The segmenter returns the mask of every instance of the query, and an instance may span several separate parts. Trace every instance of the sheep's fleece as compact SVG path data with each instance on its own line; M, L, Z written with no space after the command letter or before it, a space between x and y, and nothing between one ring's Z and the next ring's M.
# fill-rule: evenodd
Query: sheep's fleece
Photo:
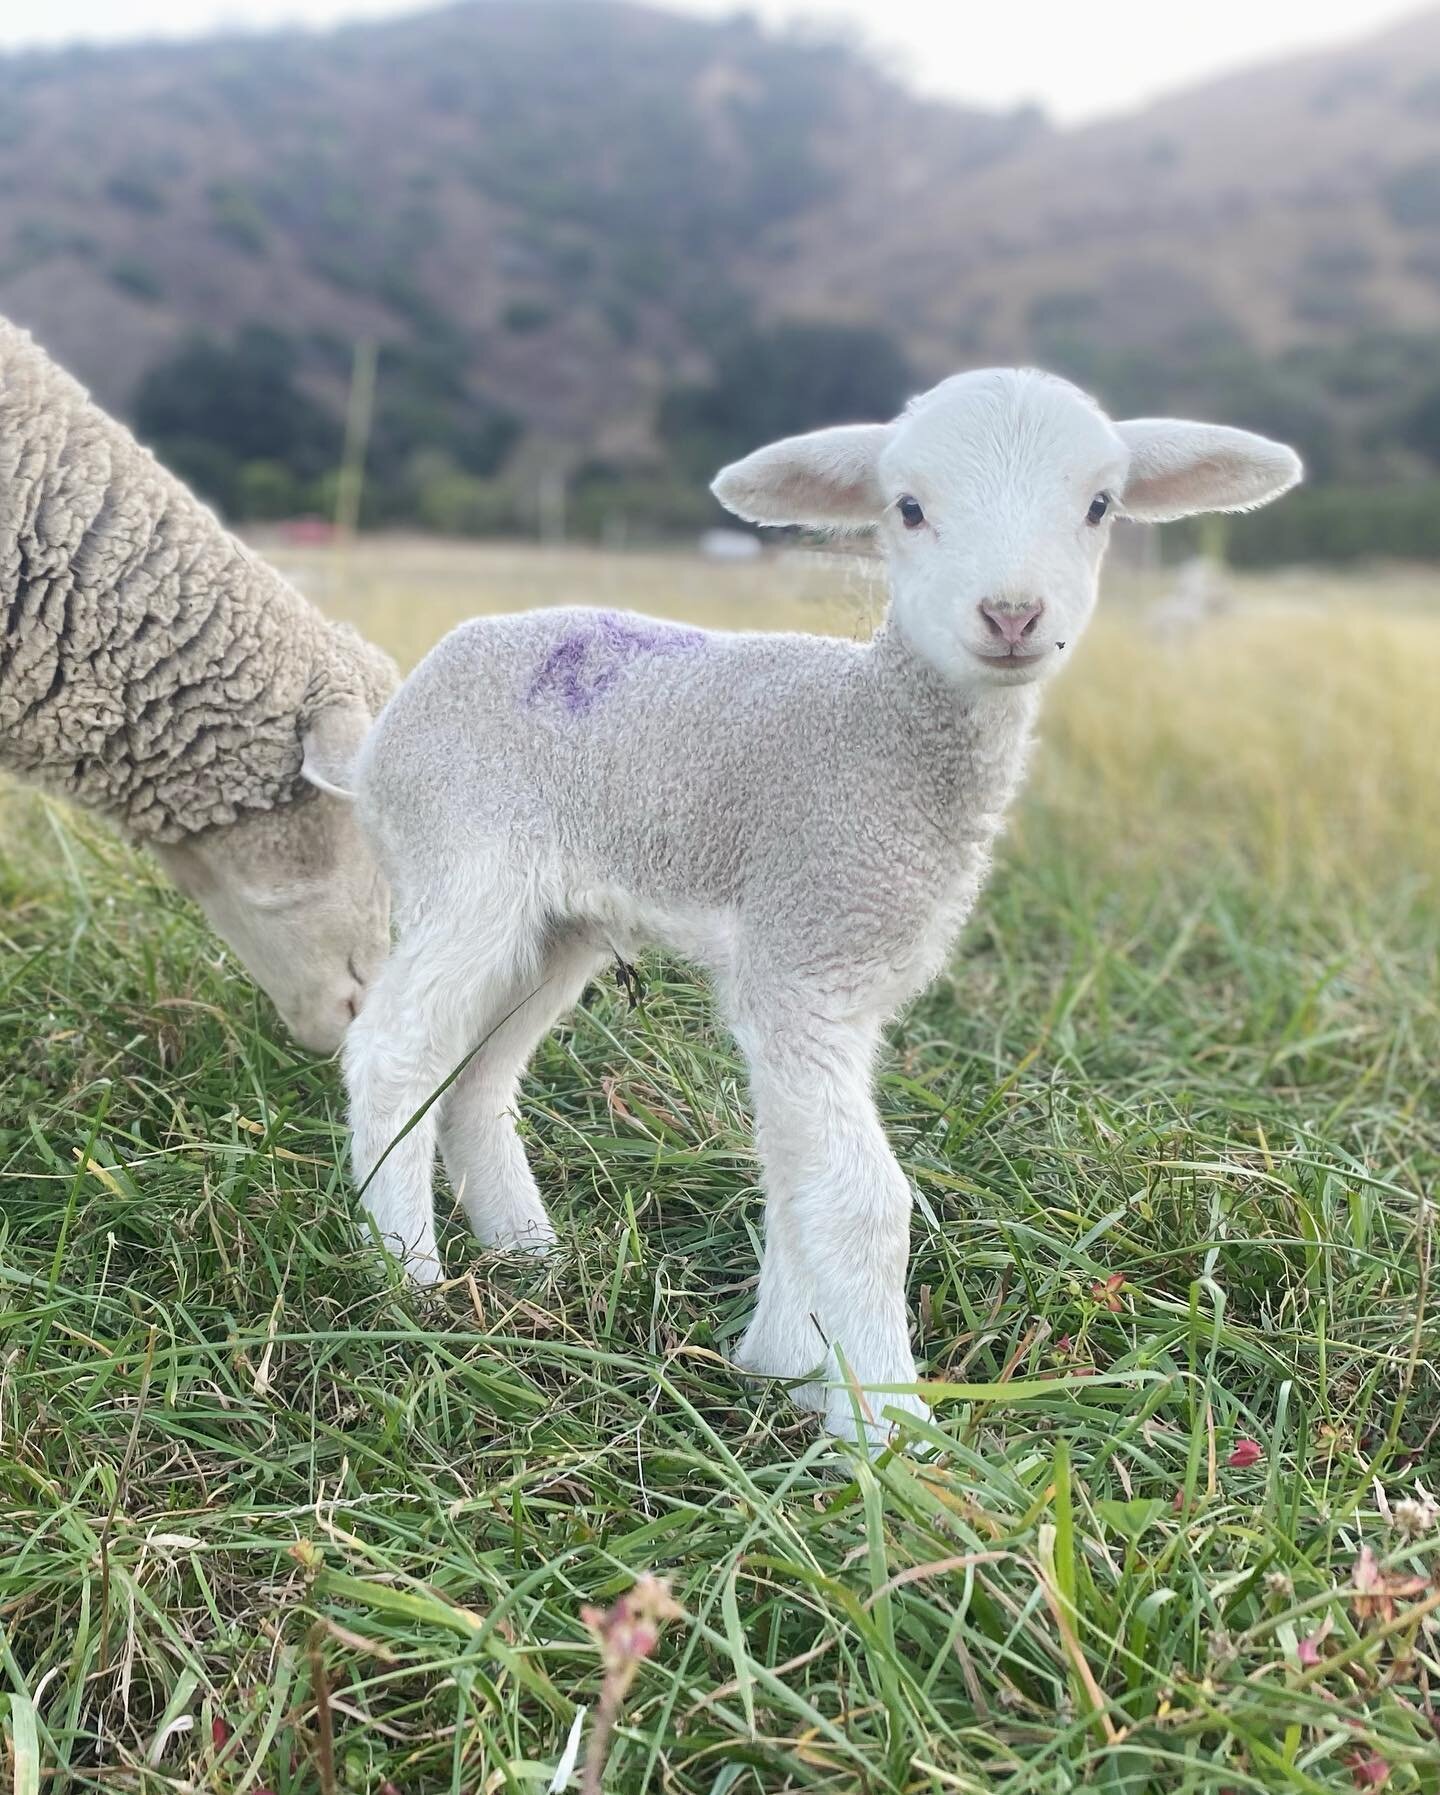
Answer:
M150 849L273 1001L297 1041L319 1052L336 1048L388 946L388 895L342 791L354 751L395 683L394 666L347 627L331 623L239 542L20 330L0 319L0 766L104 815Z
M305 720L352 697L374 715L395 682L390 662L346 627L331 624L276 573L257 560L19 328L0 319L0 765L112 818L137 841L167 843L314 795L300 779Z

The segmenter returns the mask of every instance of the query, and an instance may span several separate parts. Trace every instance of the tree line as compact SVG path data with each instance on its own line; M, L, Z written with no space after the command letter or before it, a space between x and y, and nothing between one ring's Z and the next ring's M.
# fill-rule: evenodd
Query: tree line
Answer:
M1166 352L1115 352L1058 328L1049 330L1036 358L1090 388L1115 415L1172 411L1226 419L1294 443L1307 461L1308 486L1284 505L1233 522L1228 551L1239 564L1353 560L1381 556L1440 560L1440 335L1369 332L1332 346L1299 348L1268 358L1224 331ZM624 462L586 459L564 468L568 527L575 535L645 541L690 535L722 517L706 489L714 469L760 442L827 423L892 415L927 377L916 373L893 338L879 328L792 321L732 328L717 344L706 379L670 385L656 408L654 455ZM320 332L299 340L269 326L251 326L228 341L196 335L146 375L136 396L133 421L161 457L228 517L240 523L333 511L351 347ZM459 535L525 535L539 528L530 470L519 472L525 422L464 379L464 342L437 328L425 340L383 345L361 520L371 527L403 525Z

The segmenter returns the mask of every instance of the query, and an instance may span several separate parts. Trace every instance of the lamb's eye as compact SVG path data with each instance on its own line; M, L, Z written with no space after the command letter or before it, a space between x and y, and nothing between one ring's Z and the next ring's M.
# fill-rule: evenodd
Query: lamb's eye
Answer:
M1111 501L1107 493L1102 492L1096 495L1092 501L1088 510L1086 519L1087 525L1096 526L1101 522L1109 510Z
M902 520L907 529L916 529L925 521L922 506L912 497L907 495L900 498L898 502L898 509Z

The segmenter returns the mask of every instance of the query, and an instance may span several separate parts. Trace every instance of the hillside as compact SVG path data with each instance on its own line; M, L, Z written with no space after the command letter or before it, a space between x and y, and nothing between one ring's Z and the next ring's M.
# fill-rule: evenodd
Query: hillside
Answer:
M901 205L856 189L843 206L818 206L805 222L801 249L777 283L775 303L805 309L840 287L858 314L882 305L907 329L924 331L928 352L948 355L967 339L996 356L1024 354L1035 338L1068 323L1113 344L1171 342L1199 329L1230 328L1269 351L1361 326L1434 329L1440 321L1440 11L1432 11L1361 45L1242 73L1166 99L1138 114L1062 134L1040 135L999 166Z
M843 50L771 39L747 23L711 24L602 0L485 0L390 24L304 35L11 59L0 66L0 308L34 326L110 405L125 406L142 374L197 325L223 336L259 320L305 340L306 363L324 380L328 350L361 334L423 346L444 338L484 393L540 431L622 449L645 437L659 386L747 307L788 252L793 223L847 184L872 180L893 135L927 175L951 185L1038 133L1034 118L999 119L916 103Z
M414 18L339 31L10 58L0 63L0 309L27 323L114 408L133 414L203 484L210 465L229 502L247 502L221 460L282 464L307 479L332 462L353 341L365 335L382 343L379 476L397 482L420 454L465 477L600 458L621 468L653 456L664 406L747 334L795 319L878 327L917 379L978 359L1046 359L1138 403L1189 391L1290 418L1320 462L1345 470L1376 429L1329 365L1361 340L1390 342L1382 379L1408 395L1440 329L1440 11L1361 45L1230 77L1125 118L1059 134L1031 111L1001 116L919 101L846 47L604 0L478 0ZM210 360L184 356L197 330L211 338Z

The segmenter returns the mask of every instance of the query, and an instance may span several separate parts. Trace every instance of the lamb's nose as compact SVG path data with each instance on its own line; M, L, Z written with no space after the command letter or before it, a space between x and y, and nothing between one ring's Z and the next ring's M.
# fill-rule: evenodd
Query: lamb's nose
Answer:
M1019 605L998 600L985 600L980 603L978 608L990 634L1014 648L1032 635L1044 609L1043 603L1039 600Z

